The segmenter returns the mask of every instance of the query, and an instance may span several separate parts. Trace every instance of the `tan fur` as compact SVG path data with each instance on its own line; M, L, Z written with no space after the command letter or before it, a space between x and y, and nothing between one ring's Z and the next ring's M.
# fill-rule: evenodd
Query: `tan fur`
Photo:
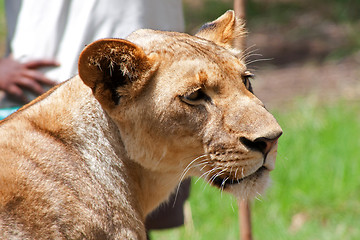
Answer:
M146 239L144 221L147 214L167 198L184 176L201 176L212 184L241 198L250 198L265 189L268 178L268 172L274 168L277 144L277 139L281 134L281 129L271 114L267 112L263 105L245 86L243 82L247 75L246 65L234 53L233 42L244 34L243 24L235 18L233 11L229 11L212 23L205 25L195 37L182 33L139 30L125 39L104 39L93 43L85 48L79 59L79 74L28 105L1 123L0 130L0 239Z

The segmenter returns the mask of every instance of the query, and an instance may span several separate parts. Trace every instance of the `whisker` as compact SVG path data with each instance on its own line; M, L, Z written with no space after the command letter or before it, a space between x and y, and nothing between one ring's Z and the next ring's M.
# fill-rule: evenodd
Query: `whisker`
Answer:
M223 193L226 182L229 178L230 177L226 177L221 184L221 199L222 197L222 193Z
M252 64L256 62L266 61L270 61L274 59L272 58L264 58L260 59L256 59L249 62L246 62L246 65L248 65Z
M255 199L261 202L263 201L257 196L255 196Z
M198 170L201 172L203 171L206 166L210 165L210 161L209 163L208 159L205 159L203 160L199 163L196 164L192 166L187 170L189 170L193 168L203 166Z
M221 168L215 167L217 168L214 168L210 170L205 172L199 177L195 183L195 184L202 178L206 179L209 183L210 185L212 181L211 182L211 178L209 178L209 175L213 173L212 172L219 170Z
M256 194L258 195L255 197L258 201L262 202L262 198L261 200L262 195L257 191Z
M203 183L203 187L202 192L206 191L204 190L211 184L209 184L205 181L201 182Z
M222 170L214 175L210 178L212 180L209 182L213 183L215 179L221 175L222 174L226 172L223 168ZM221 169L220 167L219 169Z
M237 174L237 173L239 169L238 167L235 172L235 179L238 179Z
M203 159L205 160L201 160L201 162L196 164L197 165L190 166L185 170L183 172L180 177L180 181L184 180L183 179L186 175L191 169L202 165L206 166L207 163L208 165L208 159Z
M185 168L185 169L191 165L198 160L205 157L209 157L208 156L207 154L202 154L204 155L201 155L192 160Z
M199 171L203 171L203 169L207 166L205 165L199 169L201 170Z
M179 191L181 183L184 179L186 175L191 168L194 168L191 165L195 163L195 162L200 160L200 163L197 164L203 164L207 163L208 159L207 160L208 156L207 154L200 155L202 156L197 157L190 162L185 168L180 176L180 179L178 184L177 187L173 206L175 205L176 201ZM204 157L205 159L203 159Z
M245 56L247 54L250 52L258 51L259 49L254 47L256 47L256 44L254 44L248 47L243 51ZM251 50L252 49L254 50Z
M246 60L251 54L256 52L260 50L259 49L254 47L257 45L253 45L251 46L246 49L245 50L243 54L240 59L241 60Z
M210 170L205 172L201 175L195 183L197 183L197 181L199 181L200 178L205 178L206 179L207 176L211 174L211 172L213 172L219 169L221 169L217 167L215 168L214 168ZM204 177L205 175L206 177Z
M236 212L234 206L233 205L233 201L231 203L231 207L234 214Z
M180 179L182 182L182 180L187 173L192 167L191 165L195 163L197 161L203 158L208 157L208 155L206 154L204 154L200 156L191 161L185 168L183 171L182 175L181 175Z
M180 177L178 186L177 191L179 188L180 184L183 180L188 172L191 168L195 167L196 166L192 166L190 167L186 170L184 170ZM203 160L204 162L202 163L198 163L200 164L204 164L204 166L207 162L207 160Z
M200 170L200 172L207 166L210 164L207 160L208 159L203 160L202 162L192 166L188 169L188 171L193 168L202 166ZM182 177L183 178L187 173L187 172L183 174Z
M259 53L249 53L249 54L245 56L244 60L246 61L247 60L251 57L263 57L263 55Z

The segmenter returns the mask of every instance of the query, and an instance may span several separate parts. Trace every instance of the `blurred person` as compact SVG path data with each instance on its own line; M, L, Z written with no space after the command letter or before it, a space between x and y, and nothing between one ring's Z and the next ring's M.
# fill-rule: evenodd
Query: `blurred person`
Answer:
M77 74L77 66L79 54L86 45L98 39L115 37L124 38L136 29L147 28L162 30L184 31L184 23L181 0L59 0L55 1L43 0L5 0L7 27L7 53L0 61L0 108L13 107L18 107L46 91L50 87ZM174 195L168 204L164 204L147 218L146 223L148 229L159 229L179 226L184 224L183 205L189 193L189 180L187 180L180 189L174 205Z
M7 27L8 32L7 39L7 54L0 62L0 89L5 92L3 99L0 103L0 107L13 106L18 106L44 92L46 87L68 79L76 74L78 57L84 46L100 38L117 37L124 38L136 29L147 28L162 30L184 31L184 24L181 0L59 0L55 1L41 0L5 0Z

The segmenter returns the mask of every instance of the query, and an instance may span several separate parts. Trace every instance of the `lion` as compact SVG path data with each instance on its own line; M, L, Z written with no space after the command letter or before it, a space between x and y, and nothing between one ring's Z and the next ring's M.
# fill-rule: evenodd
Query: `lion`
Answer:
M270 171L274 169L278 139L283 132L276 120L253 93L250 81L252 75L246 66L241 52L234 47L236 40L245 36L244 24L236 18L233 11L228 11L216 20L204 25L195 36L183 33L148 30L138 30L125 39L101 39L85 47L79 58L78 75L55 87L1 122L0 133L0 239L146 239L144 220L147 214L165 200L183 178L189 176L202 177L211 184L240 198L249 199L266 188Z

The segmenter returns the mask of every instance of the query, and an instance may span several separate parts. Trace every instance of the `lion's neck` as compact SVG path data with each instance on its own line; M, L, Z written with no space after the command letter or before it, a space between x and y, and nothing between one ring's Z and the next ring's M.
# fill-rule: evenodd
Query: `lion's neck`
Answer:
M167 200L172 191L176 190L176 187L178 183L177 173L169 173L157 172L145 169L141 166L133 161L130 161L125 164L129 166L129 175L131 179L134 184L134 191L138 200L140 204L142 213L144 217L157 207L161 203Z
M127 205L131 202L130 207L135 208L140 216L144 219L146 215L162 202L166 200L171 192L176 188L178 178L174 177L175 173L163 173L151 171L144 168L139 164L129 159L127 154L118 129L116 125L105 112L97 101L93 97L90 89L83 84L79 78L76 77L68 82L64 83L64 87L60 87L50 95L56 95L56 97L49 96L45 99L37 103L33 108L27 110L33 111L36 116L43 115L38 119L42 119L40 124L45 130L60 134L63 141L68 141L70 146L76 146L77 150L97 179L98 183L115 195L113 201L119 201ZM54 121L49 122L45 119L53 119ZM70 96L69 93L75 94Z

